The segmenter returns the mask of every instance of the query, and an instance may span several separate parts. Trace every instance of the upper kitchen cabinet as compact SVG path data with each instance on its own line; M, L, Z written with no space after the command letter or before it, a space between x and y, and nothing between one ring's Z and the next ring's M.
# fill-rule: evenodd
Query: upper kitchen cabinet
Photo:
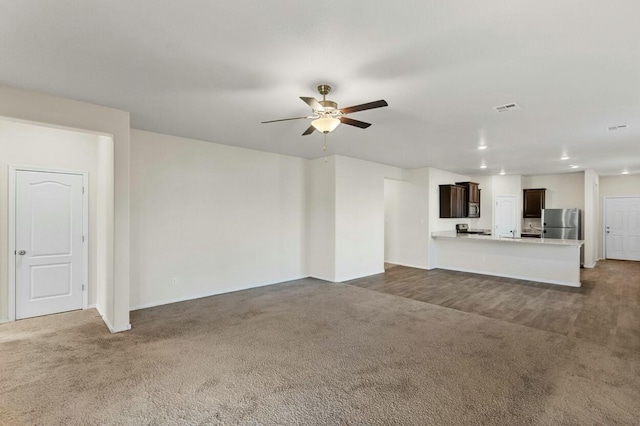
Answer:
M479 184L474 182L456 182L456 185L465 187L465 193L464 212L463 217L476 218L480 218L480 193Z
M542 211L545 207L545 196L546 188L539 188L535 189L523 189L523 218L541 218Z
M456 185L452 185L440 185L440 218L461 218L466 217L466 211L465 207L466 201L466 189L464 186Z
M467 198L467 202L474 203L480 203L480 193L479 184L474 182L456 182L456 185L463 186L467 189L466 194Z

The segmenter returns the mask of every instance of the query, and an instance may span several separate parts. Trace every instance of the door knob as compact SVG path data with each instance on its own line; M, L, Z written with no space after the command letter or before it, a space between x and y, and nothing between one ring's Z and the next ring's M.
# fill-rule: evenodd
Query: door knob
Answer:
M25 250L22 250L18 251L18 254L21 255L25 255L26 253L26 251Z

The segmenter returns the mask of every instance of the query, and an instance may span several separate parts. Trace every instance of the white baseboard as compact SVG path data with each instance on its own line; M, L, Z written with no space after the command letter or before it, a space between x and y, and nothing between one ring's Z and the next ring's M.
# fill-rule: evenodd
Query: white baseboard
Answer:
M469 268L457 268L455 269L442 267L438 269L443 269L485 275L496 276L500 277L516 279L520 280L537 282L560 285L572 287L581 287L581 282L573 282L556 280L552 280L537 278L532 279L531 277L521 276L513 274L505 274L492 272L489 274L485 271L480 271Z
M112 333L116 333L130 330L131 328L131 324L127 324L127 326L121 329L117 329L112 325L108 319L103 313L99 307L94 305L96 309L100 315L103 321L110 331Z
M222 291L218 290L190 295L182 296L175 298L167 299L145 303L130 307L130 311L145 309L163 305L193 300L201 298L208 297L256 288L302 279L308 277L298 277L296 278L291 278L280 281L270 282L249 287L240 287Z
M405 263L389 262L385 261L385 263L390 263L394 265L409 267L417 269L428 270L430 269L427 266L423 265L416 265Z
M95 303L93 304L88 305L85 309L97 309L97 305Z
M381 274L385 272L383 267L381 270L375 271L372 273L368 273L365 275L361 275L361 274L344 277L342 277L338 278L336 282L343 282L361 278L373 275Z
M0 319L0 324L5 323L12 322L7 318L2 318L4 319Z

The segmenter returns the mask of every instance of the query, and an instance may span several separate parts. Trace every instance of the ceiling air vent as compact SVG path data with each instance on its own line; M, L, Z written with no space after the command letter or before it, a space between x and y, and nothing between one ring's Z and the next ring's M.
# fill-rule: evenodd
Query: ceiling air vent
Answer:
M624 124L615 126L608 127L608 129L609 131L613 131L621 129L625 129L629 126L627 124Z
M497 106L493 108L496 112L501 113L520 109L520 107L517 103L513 102L508 104Z

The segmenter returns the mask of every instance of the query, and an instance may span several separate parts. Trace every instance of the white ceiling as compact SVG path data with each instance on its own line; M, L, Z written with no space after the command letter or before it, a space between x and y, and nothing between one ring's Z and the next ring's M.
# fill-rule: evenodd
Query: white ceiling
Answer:
M171 2L152 0L122 1L2 1L0 17L0 83L45 92L131 111L131 127L220 143L309 158L322 157L322 135L300 136L309 124L303 120L264 124L259 121L305 115L311 112L298 96L318 96L315 87L324 82L335 87L329 98L343 107L385 98L390 107L352 114L352 118L374 123L368 130L342 125L328 136L328 152L408 168L432 166L468 175L494 174L503 169L509 174L545 174L570 172L569 163L596 170L599 174L640 173L640 0L438 1L231 1L191 0ZM516 101L523 109L498 115L492 107ZM627 123L627 130L608 131L607 127ZM482 152L475 149L482 141L489 147ZM559 159L564 153L572 158L563 162Z

